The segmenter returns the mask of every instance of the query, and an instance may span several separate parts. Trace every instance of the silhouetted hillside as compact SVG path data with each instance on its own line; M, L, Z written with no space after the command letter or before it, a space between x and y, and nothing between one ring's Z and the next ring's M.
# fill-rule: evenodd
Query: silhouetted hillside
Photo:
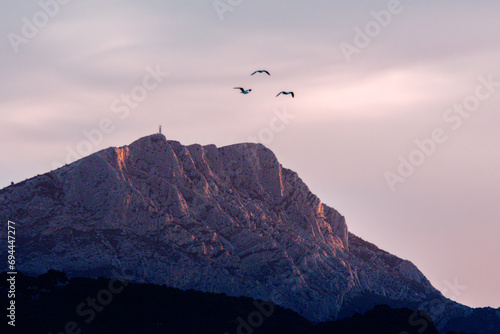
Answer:
M91 333L95 334L108 333L183 333L219 333L258 333L324 334L328 333L343 334L351 333L364 334L437 334L438 332L427 315L423 313L416 313L409 309L394 309L387 306L378 306L363 315L356 313L353 317L331 322L313 324L295 312L267 302L258 301L245 297L229 297L223 294L204 293L192 290L185 291L164 286L149 284L123 282L107 278L73 278L68 280L64 273L52 270L34 279L19 273L16 278L16 302L17 308L16 333ZM4 293L7 289L7 274L2 272L0 279L0 287ZM5 320L1 326L7 327Z

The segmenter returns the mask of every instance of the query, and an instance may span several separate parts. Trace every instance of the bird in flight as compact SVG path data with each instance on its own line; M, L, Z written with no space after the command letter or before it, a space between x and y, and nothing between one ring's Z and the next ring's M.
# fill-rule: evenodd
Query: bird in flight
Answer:
M240 89L241 93L244 94L248 94L251 90L252 89L248 89L246 90L241 87L234 87L234 89Z
M288 92L282 91L276 95L276 97L280 95L281 94L287 95L291 95L293 99L294 97L294 92Z
M270 75L270 73L266 70L258 70L254 72L250 75L253 75L257 73L267 73L265 74Z

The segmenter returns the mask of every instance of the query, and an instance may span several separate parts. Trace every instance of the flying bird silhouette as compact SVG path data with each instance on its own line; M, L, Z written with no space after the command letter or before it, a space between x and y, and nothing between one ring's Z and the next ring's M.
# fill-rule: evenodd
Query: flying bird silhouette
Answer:
M276 95L276 97L280 95L281 94L287 95L291 95L293 99L294 97L294 92L288 92L282 91Z
M257 73L267 73L265 74L270 75L270 73L266 70L258 70L254 72L250 75L253 75Z
M242 94L248 94L251 90L252 89L248 89L246 90L241 87L234 87L234 89L240 89Z

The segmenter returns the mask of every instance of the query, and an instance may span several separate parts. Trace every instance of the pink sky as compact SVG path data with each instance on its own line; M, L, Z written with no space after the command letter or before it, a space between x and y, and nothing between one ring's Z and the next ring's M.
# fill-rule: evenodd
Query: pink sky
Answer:
M499 20L500 4L489 1L403 1L395 8L390 1L338 1L334 3L294 1L233 1L233 5L218 13L213 1L168 1L73 2L44 7L39 4L0 3L0 67L0 104L2 140L0 146L0 187L46 172L67 159L68 149L95 152L110 146L123 146L142 136L156 132L160 123L166 137L184 143L225 145L258 139L275 152L282 165L296 171L322 201L345 215L351 232L398 256L412 261L446 296L470 306L500 306L499 267L500 205L500 131L500 86L491 86L492 92L468 113L447 112L456 104L473 103L479 85L483 96L489 89L481 83L489 77L500 82L500 53ZM415 142L429 139L436 128L446 136L403 183L397 183L392 191L385 179L386 172L397 173L401 155L406 160L419 148ZM346 58L340 46L348 44L358 50ZM268 69L272 75L249 75L256 69ZM251 94L241 95L233 87L253 88ZM297 96L275 96L280 90L293 90ZM448 287L456 280L467 288L457 291ZM356 34L358 28L371 34L364 40ZM90 133L96 143L87 145L85 133ZM127 106L124 95L136 96ZM25 25L35 24L36 32Z

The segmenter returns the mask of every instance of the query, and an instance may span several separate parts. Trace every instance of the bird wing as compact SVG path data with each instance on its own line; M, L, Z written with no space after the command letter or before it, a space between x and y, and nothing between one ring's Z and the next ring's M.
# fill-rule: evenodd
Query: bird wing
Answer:
M263 71L263 72L269 75L271 74L266 70Z
M234 87L234 89L240 89L243 93L244 89L241 87Z
M281 92L276 95L276 97L283 93L283 91Z
M259 71L255 71L250 75L253 75Z
M294 98L294 94L295 93L291 92L292 98Z

